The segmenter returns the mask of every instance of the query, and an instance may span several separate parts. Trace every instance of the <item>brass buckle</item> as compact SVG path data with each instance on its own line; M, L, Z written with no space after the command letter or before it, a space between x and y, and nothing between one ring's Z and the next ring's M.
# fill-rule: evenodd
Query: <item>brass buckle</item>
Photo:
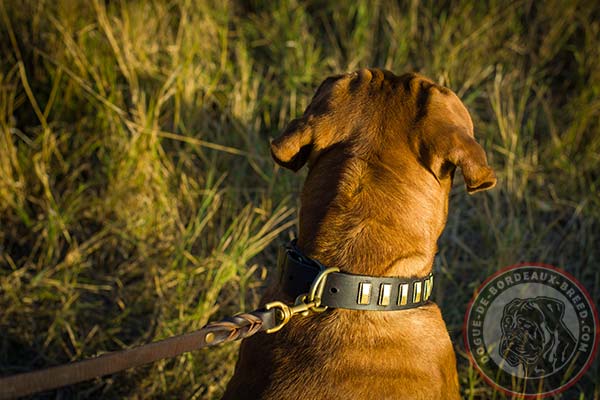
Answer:
M278 301L271 302L265 305L266 310L277 308L276 317L280 322L273 328L266 330L266 333L273 333L278 331L284 327L294 315L299 314L303 316L307 316L312 312L319 313L326 310L328 306L321 306L321 298L326 281L327 275L334 272L338 272L340 268L334 267L322 269L312 283L308 293L297 297L293 306L289 306L282 302Z

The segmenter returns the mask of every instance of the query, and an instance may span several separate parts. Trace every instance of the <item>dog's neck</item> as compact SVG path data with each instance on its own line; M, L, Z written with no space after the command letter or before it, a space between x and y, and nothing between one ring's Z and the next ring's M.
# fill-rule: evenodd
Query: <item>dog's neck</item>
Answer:
M416 176L407 172L420 169L408 161L396 162L379 158L374 161L338 156L334 153L318 160L318 168L311 168L303 188L298 246L309 256L318 260L324 265L337 267L349 273L384 276L423 276L430 272L437 247L436 243L445 223L450 182L440 183L426 173Z

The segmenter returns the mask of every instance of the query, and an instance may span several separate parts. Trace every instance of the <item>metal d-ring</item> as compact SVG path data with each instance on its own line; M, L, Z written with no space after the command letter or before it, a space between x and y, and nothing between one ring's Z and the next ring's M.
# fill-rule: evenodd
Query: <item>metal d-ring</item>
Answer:
M331 268L322 269L316 277L311 285L310 289L305 301L309 303L314 301L315 305L309 310L315 312L322 312L326 310L328 306L320 306L321 298L325 285L327 277L330 273L339 272L339 268L335 267L329 267Z
M334 267L323 269L322 268L312 283L308 294L298 296L293 306L289 306L282 302L278 301L271 302L265 305L266 310L277 309L276 314L276 318L279 322L276 326L270 329L266 330L266 333L273 333L278 331L285 326L294 315L299 314L306 316L311 312L319 313L324 311L329 307L325 306L320 306L321 296L324 289L327 277L331 273L338 272L340 268Z

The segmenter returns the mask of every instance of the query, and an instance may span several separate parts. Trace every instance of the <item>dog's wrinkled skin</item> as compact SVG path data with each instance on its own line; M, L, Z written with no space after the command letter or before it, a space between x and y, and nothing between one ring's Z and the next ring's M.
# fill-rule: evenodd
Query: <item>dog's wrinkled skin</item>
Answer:
M540 377L552 373L563 366L569 359L572 354L577 342L564 322L565 306L560 300L542 296L534 298L514 299L504 307L501 324L502 336L498 350L501 356L513 367L520 365L526 372L528 377Z
M387 276L424 276L431 271L437 242L446 222L449 194L456 166L461 168L469 194L491 188L497 183L493 170L488 166L484 152L473 138L473 124L465 107L454 93L417 74L396 75L377 69L364 69L354 73L327 78L320 86L303 116L291 122L282 135L271 143L272 154L276 162L295 171L308 162L309 172L302 191L298 248L327 266L335 266L348 273ZM449 336L437 305L432 304L415 309L389 312L368 312L337 309L305 317L295 317L278 333L269 335L262 333L243 341L236 371L223 398L230 399L459 399L459 392L455 356ZM283 295L276 283L265 292L263 303L274 300L293 301Z

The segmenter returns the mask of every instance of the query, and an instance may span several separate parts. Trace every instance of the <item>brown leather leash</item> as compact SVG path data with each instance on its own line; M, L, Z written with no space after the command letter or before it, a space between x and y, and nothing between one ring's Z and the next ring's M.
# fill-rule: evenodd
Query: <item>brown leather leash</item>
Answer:
M247 313L238 314L218 322L211 322L199 330L126 350L108 353L94 358L36 371L0 378L0 399L12 399L58 388L153 362L158 360L177 356L183 353L248 337L258 332L268 330L278 325L277 316L277 308L268 310L262 309Z
M398 311L428 305L434 278L431 273L424 277L386 277L345 274L335 267L326 268L317 261L303 255L293 241L281 251L278 264L281 288L288 298L297 298L292 306L279 301L270 302L262 309L236 315L217 322L211 322L199 330L126 350L104 354L98 357L51 368L0 378L0 399L11 399L53 389L121 371L202 348L245 338L262 331L269 333L277 332L296 315L308 316L312 313L320 313L329 308L369 311Z

